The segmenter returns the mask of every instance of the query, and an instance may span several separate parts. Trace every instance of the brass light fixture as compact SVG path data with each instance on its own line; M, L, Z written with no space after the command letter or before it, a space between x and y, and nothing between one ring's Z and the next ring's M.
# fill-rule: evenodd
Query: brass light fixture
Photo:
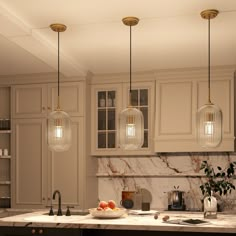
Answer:
M69 149L71 145L71 139L72 134L71 129L71 121L69 115L60 108L60 56L59 50L60 36L60 32L64 32L66 30L66 26L62 24L51 24L50 27L52 30L58 33L58 79L57 81L58 85L57 89L58 93L57 107L55 111L51 112L48 118L48 144L50 149L58 152L65 151Z
M138 24L139 20L137 17L126 17L122 19L122 20L125 25L130 27L130 79L129 100L129 104L127 108L123 110L120 114L119 123L119 140L120 148L126 150L135 150L141 148L143 144L144 140L144 120L142 112L136 108L132 106L131 98L132 90L132 52L132 26L134 26Z
M222 112L220 108L216 105L211 102L210 93L210 84L210 79L211 75L210 66L210 20L214 18L219 14L218 10L213 9L209 9L201 12L201 17L208 20L208 102L197 111L197 136L199 144L203 147L209 148L213 148L219 146L222 140Z

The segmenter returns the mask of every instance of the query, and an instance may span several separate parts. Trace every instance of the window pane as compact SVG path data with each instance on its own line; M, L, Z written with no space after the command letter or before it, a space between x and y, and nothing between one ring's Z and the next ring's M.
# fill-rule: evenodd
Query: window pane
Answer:
M108 91L108 107L115 107L116 106L115 103L115 91Z
M140 106L147 106L148 104L148 90L146 89L141 89L140 92Z
M148 108L146 107L141 107L140 109L143 115L144 119L144 129L148 129Z
M108 135L108 148L115 148L115 132L109 132Z
M106 148L106 133L98 133L98 148Z
M138 90L132 90L131 95L131 105L134 106L138 106Z
M106 92L104 91L100 91L102 92L98 92L98 107L105 107L106 105Z
M106 110L104 109L100 110L98 110L98 130L106 130Z
M108 112L108 130L115 130L115 109L109 109Z
M148 131L144 131L144 142L142 147L145 148L149 147L148 146Z

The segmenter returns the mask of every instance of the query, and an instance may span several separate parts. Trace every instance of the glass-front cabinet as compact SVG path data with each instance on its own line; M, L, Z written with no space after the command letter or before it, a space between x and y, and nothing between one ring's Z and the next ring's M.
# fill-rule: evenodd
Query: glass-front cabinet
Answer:
M135 155L152 154L153 147L152 142L153 138L152 137L151 127L153 126L154 114L154 82L141 82L132 84L131 105L138 109L143 113L144 121L144 143L141 150L129 151L124 151L119 148L119 138L118 134L119 124L119 113L128 106L129 96L129 83L94 85L92 87L92 123L91 127L92 139L92 155Z
M114 90L108 91L104 90L106 91L99 91L97 94L97 140L98 140L97 144L97 148L100 149L104 149L102 148L108 149L117 147L116 146L116 138L117 134L116 121L116 112L117 114L116 107L116 91Z

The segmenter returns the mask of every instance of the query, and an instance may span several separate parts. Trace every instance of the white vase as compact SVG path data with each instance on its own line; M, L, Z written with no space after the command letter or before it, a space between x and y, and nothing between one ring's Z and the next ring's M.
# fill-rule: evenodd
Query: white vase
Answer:
M206 196L204 199L204 218L217 218L217 200L214 196L210 195L212 196Z

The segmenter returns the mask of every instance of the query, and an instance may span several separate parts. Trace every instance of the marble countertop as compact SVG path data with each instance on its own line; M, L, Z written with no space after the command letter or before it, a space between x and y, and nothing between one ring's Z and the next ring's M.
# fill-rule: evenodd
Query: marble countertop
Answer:
M12 216L8 217L0 218L0 226L21 227L43 227L66 228L96 229L129 230L139 230L160 231L203 232L232 233L236 233L236 214L224 214L220 213L217 215L217 219L204 219L202 212L194 213L196 212L160 212L158 219L154 219L154 215L133 215L127 214L120 218L114 219L98 219L93 217L89 214L85 216L78 215L66 216L52 216L42 215L49 211L39 211ZM163 222L162 218L167 215L170 217L170 220L199 219L209 221L207 223L196 225L168 224L170 223Z

